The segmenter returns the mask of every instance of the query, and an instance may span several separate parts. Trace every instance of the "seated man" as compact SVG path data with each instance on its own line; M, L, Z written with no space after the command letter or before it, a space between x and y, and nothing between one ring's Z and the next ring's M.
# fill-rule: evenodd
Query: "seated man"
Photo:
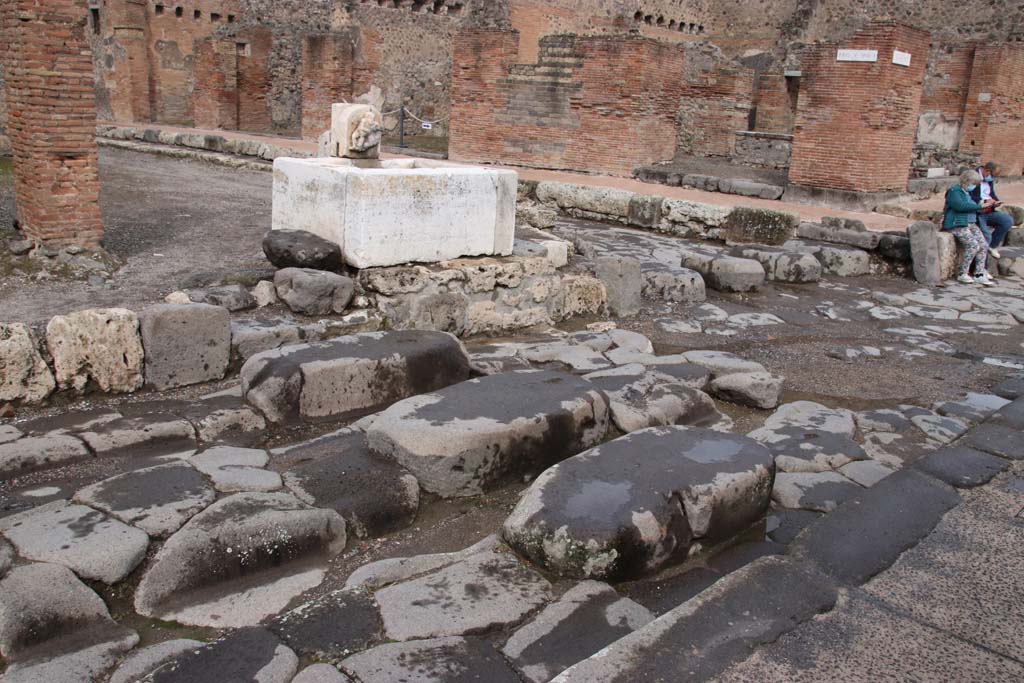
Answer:
M973 201L984 206L983 210L978 213L978 225L988 241L990 254L997 259L1001 257L998 251L1013 224L1013 220L1008 214L994 210L999 202L995 189L995 178L998 173L998 165L992 161L988 161L977 169L982 180L971 194Z

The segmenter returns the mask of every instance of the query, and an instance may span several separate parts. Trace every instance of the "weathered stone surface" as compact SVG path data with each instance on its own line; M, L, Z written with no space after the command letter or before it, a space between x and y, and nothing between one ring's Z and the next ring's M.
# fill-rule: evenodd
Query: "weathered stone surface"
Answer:
M204 646L203 642L190 639L175 639L154 644L135 651L128 655L110 677L109 683L136 683L163 665Z
M266 421L254 408L244 403L239 395L220 395L205 398L196 402L182 413L195 427L199 440L205 443L229 443L241 445L255 441L266 428ZM240 395L240 386L236 384L234 388Z
M13 547L7 540L0 536L0 578L6 575L6 574L13 564L15 557L15 552Z
M968 424L956 418L948 417L923 409L918 409L908 413L911 422L921 430L927 437L943 443L950 443L968 430Z
M796 234L801 238L811 240L849 245L860 249L873 250L879 245L880 233L844 227L840 227L833 225L817 224L804 222L800 224Z
M354 430L343 431L275 451L276 460L282 458L298 463L284 473L285 483L294 494L308 504L337 511L346 521L349 531L360 537L378 536L408 526L415 518L419 505L419 488L416 478L399 465L370 451L364 433Z
M364 587L371 590L454 564L475 555L502 547L498 535L491 535L460 551L384 559L366 564L355 570L346 581L345 588L350 589Z
M369 593L361 590L338 590L319 597L268 621L266 627L299 654L317 659L335 660L365 648L378 640L381 634L381 620L373 600Z
M574 664L586 658L613 642L652 621L655 617L647 609L629 599L620 597L616 591L606 584L594 581L583 581L573 587L558 600L545 608L533 619L516 630L501 650L526 680L532 683L544 683Z
M803 531L789 547L789 553L798 558L812 561L837 582L850 585L860 584L887 567L932 530L944 513L959 502L959 496L952 488L918 471L906 469L887 477L871 488L860 491L856 499L840 507Z
M387 643L353 656L341 662L340 668L358 680L366 682L405 681L420 683L453 683L475 681L491 683L521 683L519 678L500 655L484 640L477 638L446 637L405 643Z
M62 388L83 392L92 385L104 392L132 392L143 384L143 349L139 334L139 322L135 313L126 309L112 308L108 309L89 309L51 318L47 326L47 343L54 365L57 384Z
M608 426L608 406L605 397L585 380L561 372L542 371L492 375L405 400L383 411L367 432L368 445L379 453L392 457L411 471L424 489L445 497L475 495L516 475L537 471L594 445L604 437Z
M290 683L298 668L298 658L293 651L281 643L266 629L253 627L236 630L200 648L190 651L153 671L143 679L143 683L183 683L187 681L253 681L259 683Z
M649 427L682 424L711 427L728 419L716 410L713 400L693 385L706 383L707 371L702 369L703 375L695 374L681 381L659 370L649 371L641 364L619 366L613 370L591 373L585 377L606 393L609 403L611 418L616 427L626 433Z
M268 260L277 268L304 268L329 271L335 271L341 268L342 262L341 248L337 244L304 230L281 230L269 230L262 240L262 248Z
M103 511L121 521L141 529L151 536L162 537L173 533L189 519L214 501L216 493L203 477L185 462L174 462L136 470L112 477L82 489L74 495L75 501Z
M9 478L21 473L47 468L90 458L91 454L85 444L79 439L69 435L58 433L44 436L28 436L21 439L0 444L0 478Z
M215 446L195 455L189 461L192 466L210 478L218 492L238 492L242 491L259 492L273 491L282 487L282 476L276 472L263 469L270 460L266 450L233 447L229 446Z
M160 390L220 379L226 372L230 356L230 315L226 308L202 304L159 304L143 310L139 315L141 335L145 356L145 382Z
M767 372L764 366L759 363L748 361L728 352L712 351L688 351L683 354L686 361L706 368L710 370L714 379L736 373L748 373Z
M709 252L689 250L682 253L682 267L692 268L701 274L707 286L718 291L733 292L746 292L758 290L765 281L765 270L757 260L727 256Z
M133 630L112 634L111 639L82 647L77 643L70 644L73 649L51 654L42 654L37 658L20 663L12 663L4 674L4 683L38 683L42 681L60 681L64 683L95 683L113 666L122 655L138 643L139 637Z
M958 488L971 488L985 484L995 476L1009 467L1011 463L1005 459L964 446L954 445L936 450L915 461L914 467L938 479Z
M1020 429L993 422L988 422L970 430L962 438L957 441L956 445L968 447L1012 460L1024 460L1024 445L1020 437Z
M783 405L765 421L763 427L750 433L750 437L765 443L776 457L776 463L780 470L787 472L824 472L867 457L863 450L853 439L856 429L853 412L843 409L831 409L817 403L806 401L799 401Z
M563 576L612 579L642 575L685 558L693 539L722 540L745 529L762 516L769 505L774 467L770 453L760 444L747 438L699 428L669 427L637 431L557 464L539 475L504 524L504 536L516 550L546 569Z
M444 332L410 331L368 333L309 344L299 344L257 354L247 361L241 371L243 396L272 422L284 422L298 419L313 420L336 417L355 411L380 407L409 396L435 390L467 379L469 375L469 360L460 342L453 336Z
M285 268L275 273L274 282L278 297L294 312L309 315L325 315L331 313L342 313L351 301L354 293L354 282L349 278L327 271L304 268Z
M870 270L870 257L868 253L859 249L830 246L822 246L815 254L821 264L824 273L844 277L851 277L868 274ZM868 234L877 236L877 232Z
M744 207L735 207L728 215L721 227L727 241L738 243L755 243L771 245L780 245L792 238L797 228L798 220L796 216L791 214L763 209L755 209Z
M256 307L256 300L245 287L239 284L234 284L200 289L188 289L184 291L188 301L223 307L231 312L235 312L250 309ZM187 303L176 301L170 303Z
M801 472L797 473L779 472L776 476L771 498L779 505L786 508L826 512L830 512L860 491L861 487L836 472Z
M890 466L874 460L867 460L863 461L855 461L841 467L838 471L846 478L864 487L868 487L872 486L893 473L896 470Z
M917 221L909 226L907 230L910 241L910 250L914 276L917 281L927 285L935 285L942 281L938 234L938 226L928 221Z
M165 413L154 413L145 415L119 418L93 426L89 431L82 432L80 436L97 455L117 455L129 452L133 455L154 455L194 449L195 430L187 420Z
M631 683L639 681L678 681L681 671L694 680L711 680L732 663L746 658L757 645L773 642L794 625L832 608L837 598L836 588L810 565L781 557L763 557L724 577L708 589L633 633L622 638L553 679L559 683Z
M640 312L643 283L640 263L636 258L613 256L604 256L595 260L595 276L604 284L607 294L607 302L609 313L621 317L630 317Z
M689 268L669 265L658 262L645 262L641 264L642 286L642 296L648 299L682 303L697 303L705 301L706 297L705 282L700 273Z
M43 360L33 337L28 327L20 323L0 323L0 401L23 401L31 403L43 400L53 391L56 385L52 372Z
M279 302L275 287L272 281L268 280L262 280L253 287L251 293L258 308L262 308Z
M527 346L517 352L517 357L529 362L538 364L553 363L559 363L577 372L589 372L610 367L613 362L587 345L557 341Z
M20 556L35 561L53 563L68 567L81 577L113 584L127 576L144 558L149 540L143 531L126 525L96 510L64 501L55 501L21 513L0 519L0 531L16 548Z
M517 622L530 612L546 603L551 597L549 582L536 572L520 563L510 552L486 551L421 577L392 585L378 591L375 595L388 639L401 641L448 636L485 633Z
M10 424L0 424L0 444L8 443L19 439L24 435L22 431Z
M345 547L345 522L333 511L309 508L294 497L283 493L241 493L224 498L194 517L164 544L143 576L135 594L134 606L140 614L179 621L183 623L224 627L253 625L268 615L280 612L294 596L319 584L324 575L323 564ZM240 578L245 580L241 587L236 585Z
M822 272L822 267L819 261L810 253L802 253L767 247L754 247L738 246L731 251L733 255L758 261L764 269L768 280L798 283L815 282L820 280Z
M752 373L734 373L719 377L711 382L711 392L717 397L740 404L762 409L771 409L777 407L785 379L766 372L754 372Z

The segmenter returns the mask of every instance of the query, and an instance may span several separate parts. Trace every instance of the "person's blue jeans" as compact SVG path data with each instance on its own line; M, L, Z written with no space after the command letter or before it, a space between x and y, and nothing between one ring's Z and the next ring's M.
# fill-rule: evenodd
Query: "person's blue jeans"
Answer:
M999 247L1012 227L1013 221L1009 215L1003 212L998 211L994 211L990 213L978 213L978 225L988 241L990 247L994 249Z

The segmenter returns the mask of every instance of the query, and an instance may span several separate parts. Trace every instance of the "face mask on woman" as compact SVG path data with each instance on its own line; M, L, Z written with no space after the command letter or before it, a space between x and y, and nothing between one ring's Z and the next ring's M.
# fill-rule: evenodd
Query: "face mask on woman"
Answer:
M977 184L971 184L966 186L966 191L970 192L974 191L977 188Z
M985 182L991 183L993 180L993 176L989 175L986 175L984 178Z

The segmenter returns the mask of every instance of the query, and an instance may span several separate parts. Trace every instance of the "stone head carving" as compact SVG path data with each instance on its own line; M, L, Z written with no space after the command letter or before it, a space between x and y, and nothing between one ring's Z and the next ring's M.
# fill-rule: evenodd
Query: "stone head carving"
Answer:
M364 112L354 120L354 126L350 138L349 149L358 152L366 152L380 145L384 128L378 122L379 115L374 112Z
M332 156L361 159L376 158L379 154L379 147L383 133L383 124L380 112L372 105L339 103L332 105L332 123L330 132L329 147Z

